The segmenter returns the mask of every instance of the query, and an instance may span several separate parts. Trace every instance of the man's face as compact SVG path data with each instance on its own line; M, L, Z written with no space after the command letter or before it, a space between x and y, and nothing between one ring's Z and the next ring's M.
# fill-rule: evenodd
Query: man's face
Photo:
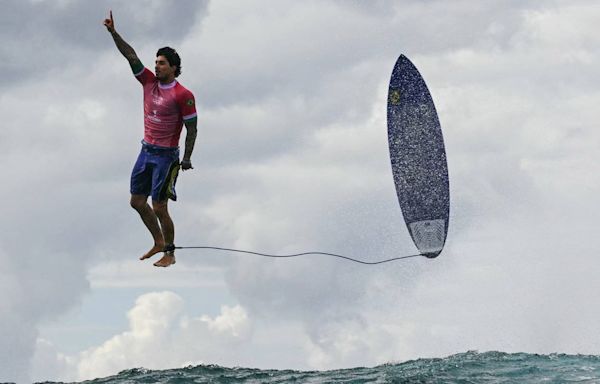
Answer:
M168 61L165 56L159 55L161 56L157 56L155 63L155 74L158 80L164 81L174 77L174 74L176 70L176 66L170 66Z

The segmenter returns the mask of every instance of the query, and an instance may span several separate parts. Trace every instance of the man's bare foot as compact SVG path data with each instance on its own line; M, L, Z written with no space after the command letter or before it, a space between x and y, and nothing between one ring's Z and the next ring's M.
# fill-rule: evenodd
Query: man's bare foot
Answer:
M165 252L164 256L158 261L153 264L154 266L161 267L167 267L171 265L176 263L175 258L175 256L173 252Z
M147 253L140 257L140 260L144 260L149 258L160 252L164 251L165 245L163 244L155 244Z

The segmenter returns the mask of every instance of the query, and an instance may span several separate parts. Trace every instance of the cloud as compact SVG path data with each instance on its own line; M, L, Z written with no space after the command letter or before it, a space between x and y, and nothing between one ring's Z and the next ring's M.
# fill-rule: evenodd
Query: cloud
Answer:
M211 361L213 354L227 351L249 339L252 334L252 323L242 306L223 306L219 315L213 318L209 316L191 317L185 314L185 303L181 297L170 291L148 293L140 296L127 314L129 329L106 340L102 345L88 349L75 356L67 356L56 352L52 346L42 340L38 341L38 374L42 377L60 372L60 380L83 380L112 375L120 371L134 367L142 367L150 369L164 369ZM56 364L51 364L54 358Z
M100 2L86 4L75 1L5 1L0 21L0 34L6 37L5 42L0 49L0 53L7 59L4 63L6 79L0 86L3 89L9 85L15 85L15 81L41 81L53 73L60 73L72 67L86 67L102 52L113 49L111 40L102 23L112 5L116 28L126 40L135 42L141 45L151 41L160 46L179 43L186 35L191 27L200 23L208 2L186 0L175 3L171 1L144 0L135 4L124 1L116 1L111 4ZM172 25L172 28L159 28L163 25Z
M223 305L222 310L222 314L213 319L206 315L201 317L200 320L204 322L208 325L208 329L218 334L225 335L229 335L235 338L242 337L248 333L249 326L248 325L248 316L245 310L241 306L236 306L232 308Z
M175 273L166 275L159 269L152 267L151 263L143 263L136 259L129 260L108 260L89 269L88 278L92 289L99 289L116 288L120 289L137 288L152 289L158 280L163 288L188 288L222 290L227 287L221 276L222 272L221 268L214 266L191 265L181 262ZM187 255L179 258L186 258Z
M6 295L0 306L1 321L0 336L3 341L0 349L2 380L9 380L19 382L27 382L31 356L34 354L36 340L38 336L37 325L40 321L57 316L71 306L78 303L82 295L88 288L81 274L84 265L70 262L65 253L54 253L51 262L43 262L44 266L40 267L37 261L47 256L43 247L35 247L5 242L6 231L1 243L6 245L0 253L0 261L6 274L0 283L0 287ZM72 274L66 274L59 280L51 277L63 275L65 269L71 270Z
M34 380L45 380L48 378L53 378L68 381L73 381L77 380L76 369L76 359L68 356L58 351L52 343L42 338L36 340L35 350L29 370Z

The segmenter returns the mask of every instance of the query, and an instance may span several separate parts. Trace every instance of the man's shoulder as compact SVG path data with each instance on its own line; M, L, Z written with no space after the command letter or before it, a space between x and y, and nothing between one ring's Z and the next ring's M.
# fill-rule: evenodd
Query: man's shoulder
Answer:
M177 80L177 83L175 87L175 97L178 103L182 104L186 104L188 106L193 106L195 103L195 98L192 92L180 83Z
M184 86L178 81L177 82L175 88L177 93L179 94L186 95L192 95L193 97L193 94L189 89Z
M185 87L178 82L177 83L175 89L175 94L176 100L181 109L183 116L184 121L196 117L195 101L194 94Z
M140 82L145 87L149 85L151 85L158 82L158 80L155 76L154 73L144 66L139 72L140 73L134 73L134 75Z

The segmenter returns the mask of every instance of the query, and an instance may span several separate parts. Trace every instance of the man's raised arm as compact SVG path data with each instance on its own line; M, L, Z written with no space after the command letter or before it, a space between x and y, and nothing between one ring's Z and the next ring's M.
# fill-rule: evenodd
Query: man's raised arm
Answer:
M109 16L110 18L104 20L103 24L111 34L116 45L116 46L123 56L127 59L132 68L140 67L141 63L136 53L132 47L122 39L120 35L116 32L112 12L110 9Z

